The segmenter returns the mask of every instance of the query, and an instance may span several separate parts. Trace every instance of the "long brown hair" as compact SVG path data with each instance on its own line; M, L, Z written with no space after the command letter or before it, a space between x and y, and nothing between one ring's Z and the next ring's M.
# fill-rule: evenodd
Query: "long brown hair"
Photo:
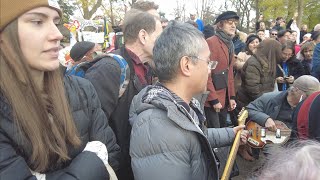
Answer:
M41 91L36 85L31 75L31 71L24 57L20 46L18 34L18 23L16 19L1 32L0 75L0 90L8 101L12 109L12 114L20 141L18 145L24 150L31 153L31 157L27 157L26 161L31 169L38 172L42 172L55 165L49 163L63 162L69 159L68 154L67 144L74 146L79 146L81 142L71 114L60 71L58 70L48 72L44 72L44 90Z
M273 39L266 39L261 42L260 42L254 55L258 61L262 64L262 70L268 72L274 77L275 77L276 73L276 69L277 63L281 61L281 55L282 53L281 46L282 48L281 43Z

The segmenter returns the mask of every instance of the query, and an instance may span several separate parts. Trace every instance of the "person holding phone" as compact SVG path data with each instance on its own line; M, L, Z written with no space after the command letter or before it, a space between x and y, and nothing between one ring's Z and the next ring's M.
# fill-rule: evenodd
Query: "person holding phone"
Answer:
M281 91L287 90L289 87L294 81L294 80L303 75L306 74L303 67L302 63L298 60L296 59L295 52L295 47L293 42L288 40L283 44L282 45L282 60L281 62L277 64L277 76L276 80L278 84L278 90Z

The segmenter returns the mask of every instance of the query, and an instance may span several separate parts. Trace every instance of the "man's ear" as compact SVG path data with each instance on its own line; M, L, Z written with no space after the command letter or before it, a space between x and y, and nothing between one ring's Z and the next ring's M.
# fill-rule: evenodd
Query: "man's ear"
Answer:
M139 32L138 37L140 42L144 45L145 45L147 36L148 36L148 33L143 29L142 28Z
M183 56L180 61L179 68L180 66L180 70L183 76L187 76L187 77L191 76L191 73L194 66L193 65L190 57L186 56Z

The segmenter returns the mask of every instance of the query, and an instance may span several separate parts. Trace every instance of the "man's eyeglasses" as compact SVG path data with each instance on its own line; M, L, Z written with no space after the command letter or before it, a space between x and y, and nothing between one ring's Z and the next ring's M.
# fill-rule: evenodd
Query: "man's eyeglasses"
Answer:
M194 58L204 61L206 61L208 65L208 69L211 70L215 69L218 63L219 62L215 61L210 60L210 61L202 59L196 56L191 56L189 57Z
M271 35L277 36L277 33L271 33Z

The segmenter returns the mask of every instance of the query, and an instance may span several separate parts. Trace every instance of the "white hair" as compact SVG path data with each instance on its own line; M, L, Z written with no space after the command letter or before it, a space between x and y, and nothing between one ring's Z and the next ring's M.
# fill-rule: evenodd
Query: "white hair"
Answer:
M314 31L320 31L320 24L317 24L316 26L315 24Z
M320 143L315 141L308 140L306 141L297 141L285 148L277 154L272 157L266 164L262 170L260 175L258 175L257 179L262 180L289 180L298 179L305 180L303 179L314 180L318 180L320 176Z

